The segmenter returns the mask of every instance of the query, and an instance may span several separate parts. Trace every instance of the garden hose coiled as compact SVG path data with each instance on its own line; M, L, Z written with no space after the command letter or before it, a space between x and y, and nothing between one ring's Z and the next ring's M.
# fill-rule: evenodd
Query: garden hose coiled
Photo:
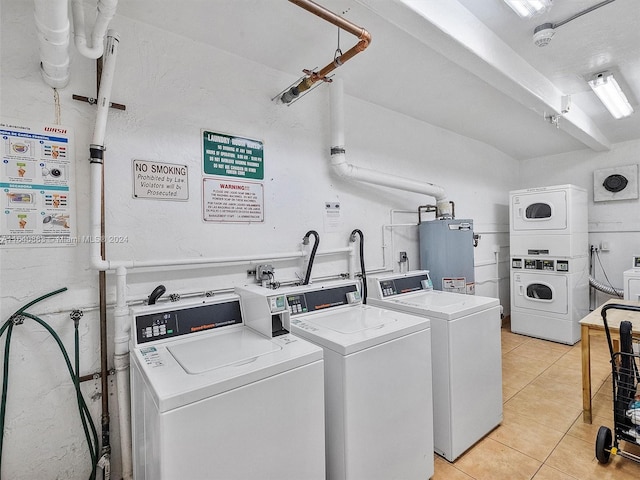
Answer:
M90 480L95 480L98 457L99 442L96 428L80 389L79 372L79 335L78 328L80 315L71 315L74 321L75 331L75 372L67 352L60 338L50 326L40 318L25 311L33 305L52 296L67 291L66 287L46 294L28 303L13 314L0 328L0 339L6 330L7 336L5 342L4 354L2 394L0 402L0 471L1 471L7 395L11 336L14 327L23 324L26 319L34 320L48 331L56 342L63 356L75 388L79 411L91 459L92 465Z

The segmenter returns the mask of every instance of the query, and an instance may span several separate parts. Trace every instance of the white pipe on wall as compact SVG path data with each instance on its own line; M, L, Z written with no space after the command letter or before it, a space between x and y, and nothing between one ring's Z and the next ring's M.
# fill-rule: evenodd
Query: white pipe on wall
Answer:
M76 47L81 54L88 58L97 59L103 56L103 43L105 34L109 24L116 12L118 0L99 0L97 7L97 16L91 36L91 43L89 44L87 40L83 0L71 0L72 12L74 28L74 39Z
M451 214L451 205L447 200L444 188L427 182L422 182L356 166L346 162L344 131L344 96L342 79L336 79L332 82L330 91L331 139L331 161L334 171L342 177L363 182L431 196L435 197L439 214Z
M42 77L47 84L53 88L63 88L68 84L70 76L69 53L70 24L68 17L68 0L34 0L34 14L39 44Z

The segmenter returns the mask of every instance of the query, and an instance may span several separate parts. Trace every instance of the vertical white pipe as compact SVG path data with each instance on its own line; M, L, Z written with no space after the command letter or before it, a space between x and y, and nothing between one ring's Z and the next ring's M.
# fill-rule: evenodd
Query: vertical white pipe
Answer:
M103 65L98 98L96 119L90 152L90 181L91 185L90 212L90 233L91 237L90 248L90 260L93 267L99 270L106 270L109 264L102 259L100 248L101 224L102 181L104 141L114 75L119 42L118 34L110 30L107 37L107 45L104 52Z
M122 470L122 479L131 480L133 476L132 457L131 422L129 372L129 338L130 334L129 311L126 301L126 269L121 266L116 269L116 305L114 311L114 341L115 345L114 356L114 366L116 370L116 381L118 408Z
M330 89L330 114L331 144L331 148L339 148L344 149L345 145L344 108L343 104L344 94L344 87L342 78L337 78L333 80Z
M34 0L34 14L37 31L41 64L41 73L45 82L53 88L63 88L68 84L70 76L69 55L70 24L68 18L68 5L67 0Z
M103 57L103 66L98 97L96 123L94 129L92 144L97 145L103 145L112 89L119 41L119 37L117 33L110 29L107 35L107 42Z

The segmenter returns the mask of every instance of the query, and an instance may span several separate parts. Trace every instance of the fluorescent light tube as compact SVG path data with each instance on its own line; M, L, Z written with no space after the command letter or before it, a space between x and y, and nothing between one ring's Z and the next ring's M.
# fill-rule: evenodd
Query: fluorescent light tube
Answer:
M504 0L506 4L510 7L522 18L529 18L542 13L549 9L552 3L552 0Z
M615 119L619 119L631 115L634 111L626 96L613 76L611 72L603 72L597 74L588 82L590 86L601 101Z

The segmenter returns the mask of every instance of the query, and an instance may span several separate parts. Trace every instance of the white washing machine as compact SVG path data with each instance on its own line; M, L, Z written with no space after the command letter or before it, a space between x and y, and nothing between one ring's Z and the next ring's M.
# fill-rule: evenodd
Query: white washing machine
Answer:
M247 318L259 318L267 314L273 315L273 323L322 347L324 351L325 381L327 480L425 480L434 474L432 388L430 325L426 319L361 304L358 281L338 281L327 283L271 290L256 286L236 288L247 307Z
M512 256L525 255L543 255L557 257L588 256L587 194L585 189L572 185L553 186L510 191L510 251Z
M586 257L563 259L548 257L511 257L511 332L572 345L579 341L581 335L579 322L588 312L588 266Z
M454 460L501 423L503 417L500 307L498 299L432 290L428 271L414 271L368 277L368 304L431 319L435 452L450 461Z
M640 256L634 256L633 259L632 268L624 272L623 271L624 287L624 300L633 300L640 301Z
M207 301L148 306L132 309L131 358L131 383L133 462L135 480L202 480L325 479L323 373L322 349L302 339L288 334L269 339L244 325L239 296L225 295ZM271 326L271 316L262 319Z

